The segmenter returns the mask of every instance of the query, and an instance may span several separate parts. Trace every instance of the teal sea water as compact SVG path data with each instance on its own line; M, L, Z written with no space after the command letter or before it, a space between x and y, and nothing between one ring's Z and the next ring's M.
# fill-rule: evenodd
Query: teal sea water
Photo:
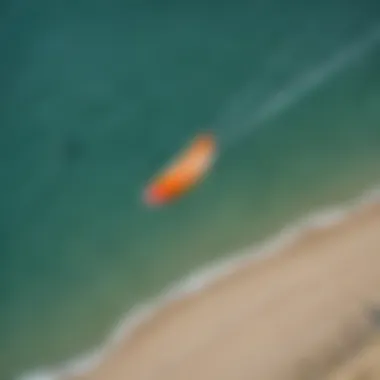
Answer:
M134 4L119 0L64 1L48 0L1 2L0 9L0 379L11 379L30 370L70 359L100 344L121 316L135 305L158 294L167 285L208 262L233 255L235 250L266 238L305 213L349 199L380 181L380 3L376 0L323 0L316 2L297 0L286 2L278 0L228 2L142 1ZM141 191L148 178L200 130L211 128L222 143L219 161L204 183L179 202L159 210L146 209L141 201Z

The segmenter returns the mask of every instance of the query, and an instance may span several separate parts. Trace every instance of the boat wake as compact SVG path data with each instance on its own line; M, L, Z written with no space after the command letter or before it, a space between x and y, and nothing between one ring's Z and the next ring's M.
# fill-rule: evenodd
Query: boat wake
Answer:
M380 25L375 25L365 36L342 49L328 60L317 67L312 68L301 74L289 85L284 88L280 89L267 100L257 107L251 107L244 121L239 117L233 118L229 115L228 108L225 116L216 121L216 133L225 149L235 144L248 136L254 131L262 127L264 123L275 117L282 112L295 105L305 97L310 94L333 77L352 66L375 48L380 46ZM236 98L242 103L249 104L246 94Z

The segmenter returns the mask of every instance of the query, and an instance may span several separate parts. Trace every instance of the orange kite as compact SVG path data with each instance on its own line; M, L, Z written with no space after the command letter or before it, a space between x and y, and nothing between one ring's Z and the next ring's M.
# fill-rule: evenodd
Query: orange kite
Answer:
M143 200L146 204L152 206L162 205L178 198L181 196L201 181L210 169L216 158L216 142L214 136L208 133L197 136L191 144L177 157L170 163L168 167L158 174L144 190Z

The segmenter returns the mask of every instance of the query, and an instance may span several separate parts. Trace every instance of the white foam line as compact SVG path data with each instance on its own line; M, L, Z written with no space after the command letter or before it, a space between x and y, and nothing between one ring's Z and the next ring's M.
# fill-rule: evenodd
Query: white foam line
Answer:
M59 380L70 376L82 374L96 367L103 357L121 341L131 336L138 327L152 319L160 310L170 303L191 294L195 294L224 276L232 273L250 262L267 258L275 254L298 239L307 231L328 227L338 224L353 212L366 206L380 201L380 185L376 185L372 190L366 192L359 197L346 203L339 207L335 207L309 215L290 227L283 229L274 239L270 239L259 247L248 247L234 254L232 258L219 261L210 264L178 282L170 286L158 297L144 304L137 306L127 313L109 336L102 348L97 349L87 354L58 366L33 371L18 377L18 380Z
M380 26L376 25L365 37L342 50L336 54L329 60L320 66L309 71L298 77L294 83L288 87L278 92L265 104L261 108L253 117L239 126L234 125L230 127L230 135L226 130L220 137L225 145L229 146L243 138L249 133L259 128L266 121L274 117L283 111L291 107L297 103L310 93L311 93L333 76L353 64L367 53L380 42Z

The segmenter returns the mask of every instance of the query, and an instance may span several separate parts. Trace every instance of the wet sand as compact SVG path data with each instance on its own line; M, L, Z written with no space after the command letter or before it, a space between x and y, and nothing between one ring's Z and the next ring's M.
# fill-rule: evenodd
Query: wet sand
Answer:
M200 292L171 303L127 337L92 371L80 378L88 380L219 380L280 380L313 379L346 380L362 379L354 376L355 368L373 368L380 375L380 343L374 344L372 340L380 328L373 312L374 308L380 307L380 201L355 211L343 221L333 226L311 230L273 256L259 261L254 261L232 274L227 276Z

